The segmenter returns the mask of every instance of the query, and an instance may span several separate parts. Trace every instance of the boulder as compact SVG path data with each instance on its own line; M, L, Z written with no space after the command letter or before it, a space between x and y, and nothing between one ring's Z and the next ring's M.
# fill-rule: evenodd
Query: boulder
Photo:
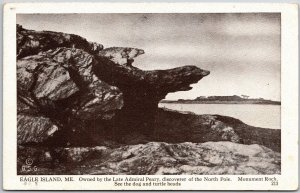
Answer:
M55 132L59 130L59 126L54 123L50 118L38 115L33 115L20 113L17 117L17 142L18 144L39 143L43 142L49 138L50 137L52 137Z

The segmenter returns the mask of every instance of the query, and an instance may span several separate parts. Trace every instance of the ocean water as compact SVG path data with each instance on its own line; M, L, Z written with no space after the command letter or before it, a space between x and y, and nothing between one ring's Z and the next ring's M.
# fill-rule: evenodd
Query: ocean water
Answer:
M181 104L163 103L159 103L159 107L163 107L174 110L183 111L187 111L192 112L196 114L215 114L228 116L236 118L251 126L261 127L275 129L280 129L280 114L281 110L279 105L243 104Z

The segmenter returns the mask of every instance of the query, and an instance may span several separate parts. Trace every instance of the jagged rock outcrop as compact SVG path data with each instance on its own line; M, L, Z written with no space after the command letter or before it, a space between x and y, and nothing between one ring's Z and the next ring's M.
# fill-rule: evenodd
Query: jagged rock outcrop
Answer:
M88 42L86 39L74 34L68 34L56 32L48 31L37 31L24 29L22 26L17 24L17 59L30 55L38 54L41 51L46 51L51 49L55 49L59 47L63 47L76 48L81 49L89 53L97 54L101 50L103 49L103 45L93 42Z
M123 104L122 94L119 89L102 81L93 73L92 68L97 62L93 56L84 51L73 48L57 48L57 49L38 53L40 54L25 57L17 61L17 80L18 96L20 107L18 112L24 114L24 110L20 109L23 106L28 106L35 110L35 120L39 126L46 120L42 118L38 118L38 114L42 117L47 117L60 123L63 128L69 128L73 130L83 130L96 127L88 122L100 119L106 120L112 118L117 110L122 108ZM40 135L39 132L43 133L44 129L38 130L39 129L26 130L28 124L25 120L30 121L28 118L18 124L18 132L21 136L19 142L37 142L34 139L30 140L30 134L25 134L25 132L33 131L32 136ZM27 114L33 114L27 111Z
M280 154L275 152L270 149L260 145L246 145L229 142L185 143L171 144L159 142L152 142L144 144L124 146L117 148L110 148L101 146L97 147L67 148L62 148L50 151L46 149L19 147L18 152L18 174L61 174L68 175L81 174L108 175L106 174L119 175L155 175L171 174L176 175L180 174L187 175L193 174L214 175L224 174L229 175L237 174L242 175L280 174L281 162ZM28 156L33 157L33 163L32 167L36 166L36 170L21 171L21 166Z
M106 48L102 50L97 54L99 55L108 58L115 63L121 65L132 66L130 65L134 62L134 58L140 55L145 53L144 50L134 48L120 47L112 47L110 48Z

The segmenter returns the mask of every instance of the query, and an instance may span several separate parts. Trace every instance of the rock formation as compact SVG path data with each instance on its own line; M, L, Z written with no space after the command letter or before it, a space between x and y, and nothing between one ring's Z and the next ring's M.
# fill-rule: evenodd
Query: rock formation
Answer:
M134 131L138 129L147 135L151 134L152 129L156 112L158 109L158 104L160 100L164 99L167 94L171 92L182 91L191 89L190 84L198 82L201 79L209 74L209 72L198 68L194 66L187 66L166 70L144 71L130 65L121 65L113 62L114 58L110 59L104 58L98 58L99 63L94 69L97 76L109 84L116 86L122 91L124 100L124 106L116 119L116 123L123 123L117 126L119 128L123 126L124 130L123 133L127 133L128 131Z
M255 127L247 125L239 120L231 117L216 115L198 115L188 112L182 112L172 111L164 109L159 109L156 118L155 131L156 141L163 141L171 143L175 143L188 141L197 143L211 141L230 141L235 143L250 144L260 144L272 149L273 150L279 152L281 151L281 134L280 130Z
M246 145L229 142L183 143L171 144L160 142L151 142L146 144L130 145L117 148L109 148L104 146L75 148L62 148L56 151L61 156L49 156L50 152L46 149L36 148L29 148L19 147L20 157L19 162L23 164L27 155L35 158L34 163L38 171L24 171L19 174L42 174L46 173L51 174L77 175L82 174L105 175L162 175L166 174L177 175L179 174L186 175L196 174L201 175L231 175L240 174L255 175L280 174L280 154L260 145Z
M86 39L79 36L78 35L61 33L49 31L37 31L24 29L22 26L17 24L17 57L18 59L29 55L33 55L38 53L41 51L46 51L51 49L55 49L59 47L77 48L85 51L89 53L93 53L97 54L101 50L103 49L103 45L96 43L92 42L88 42Z
M114 116L116 110L121 108L123 104L122 94L118 88L111 86L100 80L92 71L93 65L98 62L92 56L84 51L73 48L58 48L53 50L22 58L17 61L18 99L18 115L24 115L33 114L47 117L57 124L63 134L62 138L66 139L66 135L74 135L77 131L80 136L83 132L87 133L87 129L95 129L89 122L101 119L105 120L110 119ZM24 127L23 122L19 122L18 127L19 135L23 137ZM24 136L19 142L30 142ZM39 124L44 124L45 119L39 119L42 122ZM35 130L43 133L43 130ZM24 122L25 126L28 123ZM36 140L30 141L35 142Z
M35 164L44 169L36 173L43 174L59 174L63 171L67 174L83 173L91 175L93 170L98 174L189 174L196 172L198 174L216 174L220 173L237 174L271 174L280 173L280 155L272 150L280 152L280 131L251 127L233 118L216 115L197 115L189 113L167 111L158 107L158 103L170 92L191 90L191 84L196 83L210 73L195 66L186 66L165 70L144 71L132 65L134 58L144 53L142 49L117 47L105 48L100 44L89 42L80 36L56 32L28 30L17 24L17 105L18 167L20 167L28 154L33 156ZM145 162L148 167L137 169L136 163L140 161ZM257 160L262 160L268 167L261 169ZM83 161L87 163L85 170L76 164ZM100 169L95 163L105 161L108 165L102 164ZM267 156L257 158L253 151ZM261 144L250 146L238 144ZM205 144L198 144L208 141L215 141ZM213 160L218 157L218 164ZM255 167L251 169L253 163Z
M60 132L68 134L58 135L65 139L77 132L81 135L89 129L95 132L106 129L101 125L107 125L114 131L112 135L121 136L126 133L136 131L141 132L148 136L152 134L158 102L170 92L182 91L192 89L189 85L198 81L210 73L193 66L188 66L167 70L143 71L131 65L133 58L145 52L143 50L132 48L123 48L115 47L102 50L103 46L90 46L97 44L88 42L79 36L47 31L39 32L23 29L22 26L17 26L17 46L18 54L17 59L18 97L21 102L33 108L42 115L50 118L54 122L58 122L59 128L63 128ZM117 114L110 123L104 124L103 120L111 119ZM100 124L94 125L87 122L91 120ZM20 123L19 127L23 127Z

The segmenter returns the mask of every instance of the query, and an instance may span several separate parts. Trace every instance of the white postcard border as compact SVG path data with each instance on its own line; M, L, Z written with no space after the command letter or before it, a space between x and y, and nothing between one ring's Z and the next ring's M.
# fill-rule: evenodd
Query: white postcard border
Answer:
M4 6L4 22L3 77L3 181L3 189L18 190L125 190L231 190L294 190L298 188L298 8L297 4L261 3L252 4L246 3L235 4L229 3L19 3L11 3ZM202 182L188 181L184 183L179 187L124 187L116 186L111 182L79 182L79 177L94 177L90 175L76 175L73 182L29 183L20 182L21 175L17 175L16 167L17 162L16 151L17 147L16 98L16 42L16 14L21 13L174 13L223 13L240 12L244 13L251 12L281 12L281 114L281 129L282 133L281 138L282 149L281 154L281 175L245 175L242 177L276 177L278 180L278 186L272 186L270 182L242 182L238 181L239 175L210 175L207 177L227 177L231 178L232 182ZM198 175L182 175L180 177L205 177ZM121 175L116 176L110 175L106 177L126 177ZM96 175L95 177L102 178L106 176ZM32 177L46 177L45 175L41 176L36 175ZM147 177L159 177L150 175ZM177 177L179 176L168 176L169 177ZM68 176L59 176L63 178ZM158 176L162 178L165 176Z

